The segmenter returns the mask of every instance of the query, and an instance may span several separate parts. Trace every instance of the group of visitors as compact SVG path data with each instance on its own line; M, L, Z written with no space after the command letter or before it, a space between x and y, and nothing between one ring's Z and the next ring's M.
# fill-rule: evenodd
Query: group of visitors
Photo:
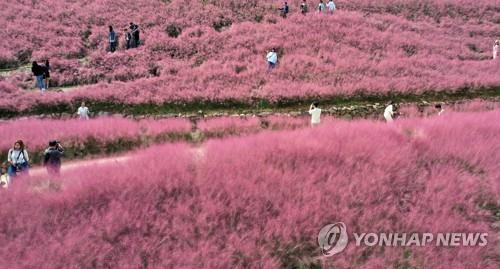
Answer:
M392 101L390 101L386 107L383 114L384 118L388 124L393 122L395 117L399 115L398 110L398 105ZM316 126L321 123L320 119L322 110L319 107L319 102L315 102L311 104L308 112L311 116L311 125L312 127ZM444 113L445 110L443 108L441 104L436 104L435 107L437 115L440 116Z
M25 144L22 140L17 140L14 145L8 152L7 161L1 164L0 175L0 187L6 188L13 184L15 178L24 175L28 175L30 160ZM49 142L48 148L44 152L43 164L49 174L53 176L59 176L61 165L61 160L64 150L60 143L54 140Z
M333 0L330 0L325 4L324 0L320 0L316 10L320 13L322 13L327 11L330 13L332 13L336 10L336 6ZM282 17L285 19L290 11L290 8L287 2L284 2L283 7L279 8ZM309 7L306 0L303 0L300 6L300 10L302 14L306 15L309 11Z
M320 13L322 13L328 11L329 13L333 13L337 8L336 5L333 0L329 0L325 5L325 2L322 0L320 0L317 6L316 10ZM305 14L309 12L309 8L306 0L303 0L303 1L300 6L301 13L305 15Z
M124 29L124 33L125 49L135 48L139 46L140 44L140 32L139 25L136 24L132 22L130 22L129 27ZM115 52L118 46L118 36L117 34L114 30L112 26L109 26L109 32L108 36L109 42L109 51L111 52Z
M49 60L45 60L45 65L39 65L37 61L33 61L31 70L36 79L36 85L42 93L46 91L45 90L49 88L50 74L50 65Z
M391 123L393 122L395 117L399 116L399 114L398 110L399 106L395 103L392 100L387 106L384 111L383 116L387 123ZM434 107L438 116L442 116L445 110L443 108L442 104L436 104Z

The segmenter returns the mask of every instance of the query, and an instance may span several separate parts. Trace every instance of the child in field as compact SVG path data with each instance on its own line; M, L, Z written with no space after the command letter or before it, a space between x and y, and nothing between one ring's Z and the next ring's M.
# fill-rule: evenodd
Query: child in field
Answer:
M319 124L320 124L321 110L319 107L319 103L317 102L312 103L309 110L309 114L311 115L311 126L313 127Z
M500 57L500 40L496 40L494 45L493 48L493 59L496 59Z
M109 26L109 40L110 52L115 52L116 48L116 44L117 42L116 37L116 33L114 31L112 26Z
M43 164L46 168L49 175L56 176L60 175L61 162L61 158L64 152L63 148L62 147L59 142L55 141L51 141L49 142L49 146L45 151Z
M80 107L78 109L77 113L79 117L79 119L84 120L89 120L89 111L88 107L85 106L85 102L82 102Z
M324 0L320 0L320 2L318 6L318 12L322 13L323 12L325 11L326 7L323 1Z
M45 91L44 76L45 72L45 68L44 67L39 65L35 60L32 64L32 68L31 69L33 74L36 78L36 82L37 86L43 94L43 92Z
M4 162L5 163L2 163L0 170L0 188L8 188L10 181L10 179L7 171L8 169L8 164Z
M387 107L385 108L384 113L384 117L387 123L391 123L393 122L393 118L395 114L395 104L391 101Z
M336 6L333 0L331 0L327 3L327 7L330 14L334 14L332 13L336 10Z
M278 60L278 56L275 48L272 49L272 50L268 52L266 57L268 64L268 71L270 71L275 68L276 65Z
M300 6L301 12L304 16L308 11L308 6L306 2L306 0L303 0L303 1Z

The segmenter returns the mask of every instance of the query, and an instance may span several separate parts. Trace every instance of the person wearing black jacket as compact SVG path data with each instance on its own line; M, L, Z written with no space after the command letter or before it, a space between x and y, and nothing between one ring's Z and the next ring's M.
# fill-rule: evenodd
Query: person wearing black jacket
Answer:
M49 87L50 75L51 67L50 69L50 65L48 58L45 62L44 70L45 72L44 71L45 86L47 90Z
M108 37L109 41L110 52L115 52L117 45L117 36L112 26L109 26L109 33Z
M58 141L50 141L49 144L49 148L47 148L44 155L44 159L43 164L46 168L49 175L58 176L60 173L61 163L61 159L63 155L64 151L64 150Z
M45 67L41 66L35 61L32 64L32 69L31 69L33 74L36 78L37 86L42 92L42 94L45 90L44 77L45 71Z
M132 37L132 47L138 47L140 43L140 35L139 26L136 24L132 22L130 22L130 28L133 39Z

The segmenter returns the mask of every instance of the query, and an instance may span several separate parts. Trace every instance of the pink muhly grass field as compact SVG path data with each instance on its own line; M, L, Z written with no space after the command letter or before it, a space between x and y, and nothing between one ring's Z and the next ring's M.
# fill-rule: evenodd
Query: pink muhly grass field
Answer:
M33 52L28 61L50 58L52 62L52 82L54 86L78 86L69 92L44 94L27 91L34 88L34 81L29 71L19 71L0 77L0 92L5 94L0 103L0 108L18 111L41 105L52 105L86 99L130 104L147 103L211 101L218 102L233 100L248 102L256 98L263 98L274 102L284 99L327 97L340 95L349 96L360 94L415 93L499 87L500 61L491 61L492 46L500 31L495 1L447 0L407 1L398 0L376 1L337 1L338 10L332 15L311 13L306 16L297 14L299 1L289 1L293 12L286 20L278 17L277 10L282 1L220 1L190 2L187 9L185 1L175 0L166 5L160 1L115 1L110 9L109 2L100 0L80 2L64 3L48 0L27 3L10 0L0 4L3 39L0 43L5 50L0 56L1 62L17 61L27 51ZM131 21L141 24L143 46L129 51L121 49L113 54L107 53L107 25L113 24L123 45L123 29ZM280 55L279 67L270 74L266 72L265 53L272 47L277 47ZM178 37L170 37L166 28L173 25L183 29ZM229 20L232 24L217 31L213 26ZM314 9L316 3L310 2L310 8Z
M253 136L210 141L195 148L182 144L159 146L131 156L130 162L64 173L61 180L52 180L52 186L47 188L44 177L20 183L0 196L0 251L0 263L7 268L106 268L309 268L313 262L322 268L395 268L404 264L413 268L497 268L494 213L486 208L500 204L499 192L500 128L498 121L500 110L480 113L449 113L444 116L425 119L404 119L392 125L370 121L338 121L302 130L264 133ZM398 247L382 248L356 247L351 243L343 253L319 261L321 254L316 242L317 233L324 224L345 221L350 232L487 232L489 243L486 247Z
M90 138L96 139L100 141L110 141L122 138L132 138L142 136L154 136L167 133L186 133L191 131L191 124L188 120L175 118L155 120L151 119L134 120L116 117L103 117L86 121L77 119L56 120L50 119L37 119L29 118L0 122L0 150L6 150L12 147L15 141L20 139L25 142L29 150L38 150L46 147L48 142L52 140L59 140L63 144L71 142L82 142Z

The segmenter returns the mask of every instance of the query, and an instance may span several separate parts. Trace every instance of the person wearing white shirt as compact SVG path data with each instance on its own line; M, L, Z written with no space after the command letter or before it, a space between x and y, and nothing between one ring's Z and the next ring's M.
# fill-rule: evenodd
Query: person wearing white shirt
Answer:
M318 6L318 12L320 12L320 13L325 11L326 7L323 1L324 0L320 0L320 2Z
M8 156L7 160L9 164L8 169L8 173L11 183L15 176L19 173L26 173L29 168L29 156L24 144L23 140L19 140L14 143L13 149L12 147L8 152Z
M384 115L384 117L387 123L389 123L393 122L394 110L394 106L392 102L385 108Z
M331 13L332 13L336 10L336 6L333 0L330 0L327 4L328 11Z
M276 65L278 60L278 56L275 48L272 49L272 50L268 52L266 57L268 64L268 71L270 71L275 68Z
M89 111L88 107L85 106L85 102L82 102L80 107L78 109L77 113L80 119L84 120L88 120L89 118Z
M436 104L435 107L438 112L438 116L441 116L444 112L445 110L443 109L441 104Z
M319 124L320 124L321 110L319 107L319 103L317 102L312 103L309 110L309 114L311 115L311 126L313 126L313 127Z
M493 48L493 59L495 59L499 58L500 54L500 40L496 40L494 45Z

